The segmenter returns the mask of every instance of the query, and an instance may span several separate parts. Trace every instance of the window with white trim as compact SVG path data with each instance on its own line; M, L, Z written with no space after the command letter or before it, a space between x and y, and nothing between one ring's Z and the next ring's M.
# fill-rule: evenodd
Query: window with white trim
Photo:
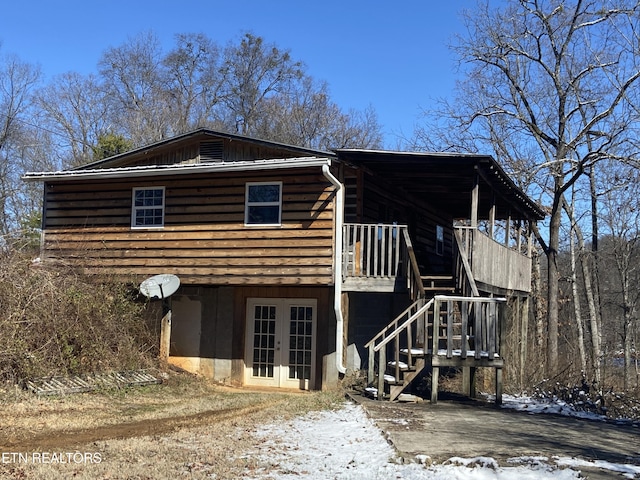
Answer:
M282 182L252 182L246 184L245 209L245 225L267 225L276 226L281 225L282 199Z
M132 191L132 205L131 228L155 228L164 226L165 188L166 187L146 187L142 188L134 188Z

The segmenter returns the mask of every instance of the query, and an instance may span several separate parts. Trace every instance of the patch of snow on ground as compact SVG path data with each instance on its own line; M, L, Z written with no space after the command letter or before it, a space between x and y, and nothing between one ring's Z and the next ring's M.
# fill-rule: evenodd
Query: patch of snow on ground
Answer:
M502 408L511 409L526 412L533 414L539 414L544 413L561 415L584 419L606 421L606 416L590 412L581 411L577 410L571 405L559 400L554 401L539 399L524 395L520 396L508 395L503 395L503 401Z
M494 459L483 457L469 459L452 458L446 464L429 466L418 463L402 463L381 432L368 417L361 406L349 403L339 410L314 412L287 422L262 426L255 432L257 448L245 454L259 461L261 469L246 472L246 478L291 479L295 478L352 480L359 479L458 480L478 480L547 479L562 480L579 478L578 471L568 468L561 469L540 460L534 461L523 460L524 465L500 467ZM428 464L428 451L418 459Z
M555 463L560 466L567 466L571 468L578 468L593 467L614 472L618 472L623 474L623 476L631 479L640 478L640 466L625 464L615 464L610 462L598 460L593 461L579 460L581 459L562 457L554 457Z

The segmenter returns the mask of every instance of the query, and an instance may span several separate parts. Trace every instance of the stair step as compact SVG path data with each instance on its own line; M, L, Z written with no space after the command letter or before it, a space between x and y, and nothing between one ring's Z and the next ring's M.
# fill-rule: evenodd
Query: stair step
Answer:
M396 380L395 376L386 374L384 376L384 382L390 385L395 385L403 383L401 382Z
M398 362L399 369L402 371L407 371L411 369L411 367L406 363L402 362ZM387 363L387 366L395 369L396 363L395 361L391 361Z
M410 402L414 403L421 402L422 398L412 394L402 393L397 397L397 402Z
M374 387L366 387L364 390L364 395L370 398L377 399L378 395L378 389Z
M412 348L411 351L411 355L414 356L420 357L425 355L425 353L424 349L420 348ZM407 355L409 354L409 350L405 348L400 350L400 353Z

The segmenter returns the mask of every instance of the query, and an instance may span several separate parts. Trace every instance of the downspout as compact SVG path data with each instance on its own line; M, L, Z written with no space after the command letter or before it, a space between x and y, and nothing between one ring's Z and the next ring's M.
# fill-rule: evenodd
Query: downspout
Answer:
M330 160L327 164L322 166L322 173L329 182L336 187L335 224L335 251L333 274L334 272L334 309L336 320L336 368L340 374L346 373L346 368L343 363L343 349L344 319L342 309L341 297L342 291L342 261L344 210L344 187L340 181L330 172Z

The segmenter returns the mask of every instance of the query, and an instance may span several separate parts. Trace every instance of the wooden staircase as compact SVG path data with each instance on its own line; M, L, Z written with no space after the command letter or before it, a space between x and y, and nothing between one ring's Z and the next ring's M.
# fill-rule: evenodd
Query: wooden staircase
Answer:
M369 354L367 394L378 399L396 400L425 369L430 369L432 378L431 393L432 404L437 401L439 369L443 367L454 367L463 369L465 394L474 395L475 369L479 367L496 368L496 402L501 403L503 358L500 356L504 316L502 308L506 301L502 298L471 297L436 295L429 300L418 299L366 344Z
M344 291L390 292L407 291L414 302L364 346L369 350L367 394L379 399L395 400L427 369L431 370L432 386L431 402L436 402L439 371L441 367L462 368L466 393L473 395L475 368L480 367L492 367L496 369L496 402L501 402L501 375L503 364L500 354L504 315L499 312L506 299L480 297L470 263L471 233L456 231L455 238L462 265L458 279L448 275L422 276L406 225L348 224L343 225L343 242L342 271ZM467 292L472 296L454 296L454 292Z

